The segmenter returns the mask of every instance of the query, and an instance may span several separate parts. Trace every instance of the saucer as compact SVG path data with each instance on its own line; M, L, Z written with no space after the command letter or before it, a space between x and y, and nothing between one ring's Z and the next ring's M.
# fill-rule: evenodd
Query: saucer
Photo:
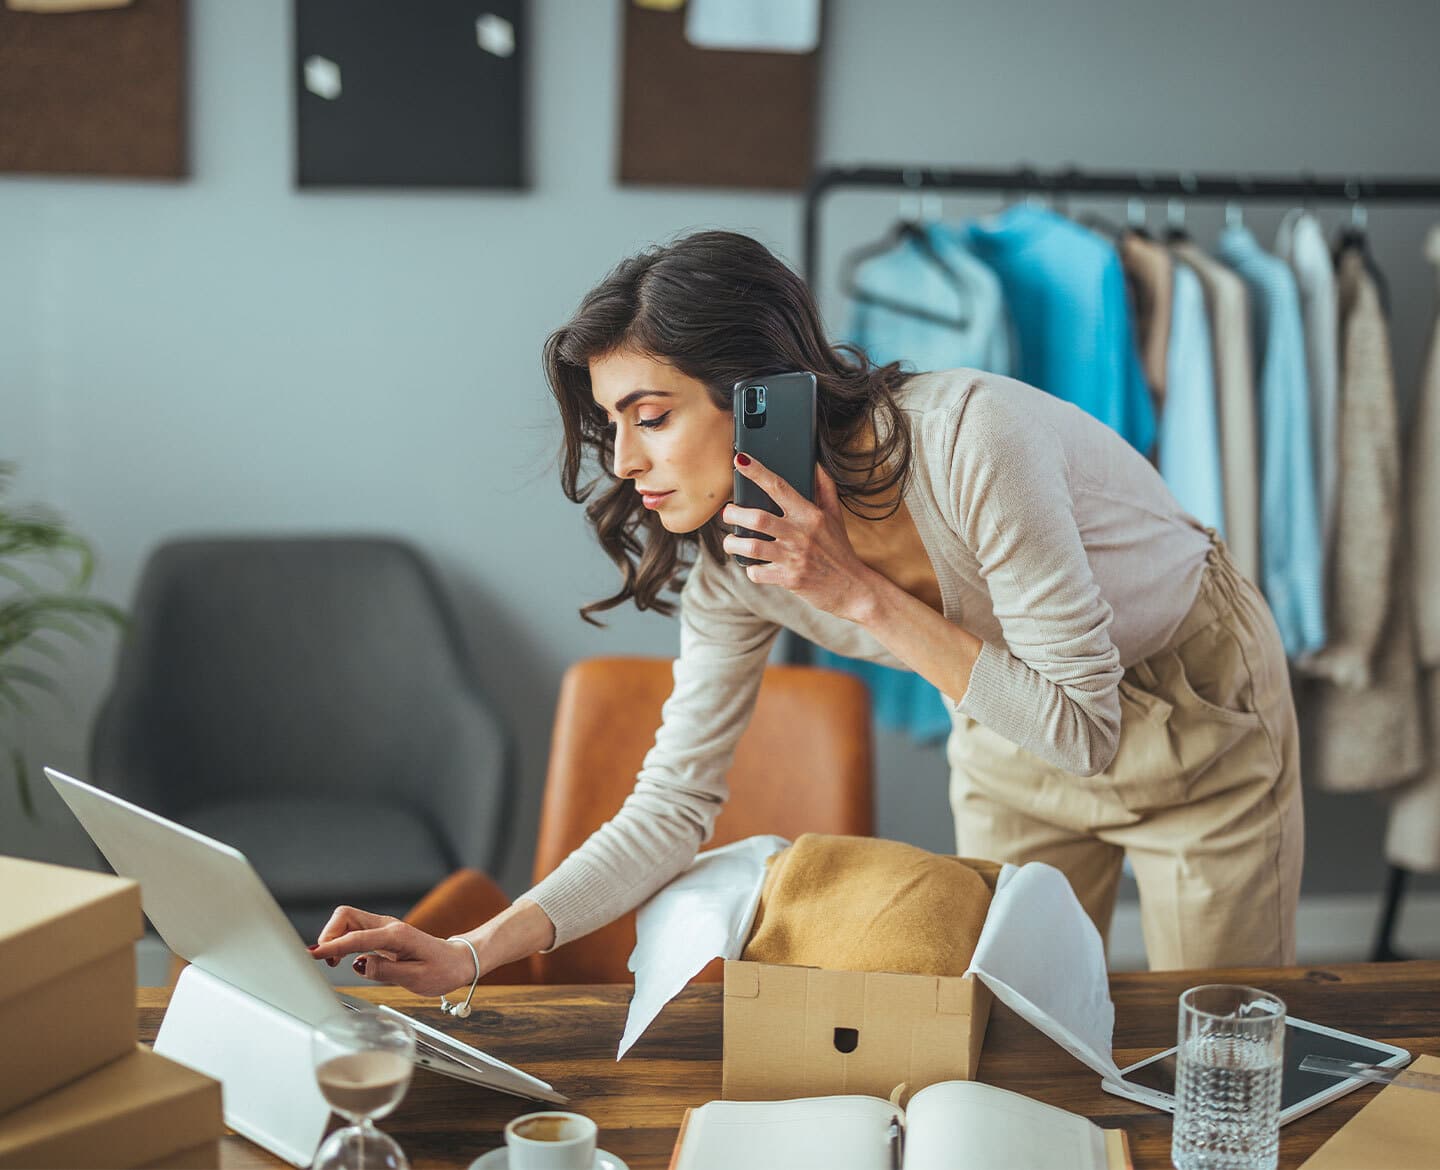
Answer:
M502 1146L478 1157L468 1165L467 1170L509 1170L508 1147ZM598 1148L592 1170L629 1170L627 1164L617 1156Z

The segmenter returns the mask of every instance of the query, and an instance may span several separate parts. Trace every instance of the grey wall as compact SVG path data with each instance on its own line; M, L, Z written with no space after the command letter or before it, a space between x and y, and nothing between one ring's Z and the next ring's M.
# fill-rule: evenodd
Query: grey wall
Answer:
M0 455L23 462L20 496L53 502L100 546L102 594L126 602L146 552L161 538L185 531L352 529L405 532L438 559L461 595L488 684L516 734L525 793L505 879L512 890L524 885L559 672L585 654L672 652L674 625L656 617L618 613L606 633L581 625L574 608L610 588L612 571L554 482L555 425L537 364L541 340L610 264L644 243L703 225L747 230L798 262L799 200L777 194L619 189L613 181L619 62L619 3L537 0L533 5L533 190L525 194L298 192L291 187L290 6L282 0L192 0L193 180L179 185L23 178L0 179ZM1224 0L1181 6L1129 0L1015 0L1005 5L829 0L820 148L826 160L1213 170L1440 174L1432 111L1440 106L1440 75L1428 57L1440 31L1440 9L1428 0L1362 6L1330 0ZM1412 385L1434 295L1417 249L1435 208L1374 210L1376 250L1393 283L1397 361L1404 385ZM941 756L886 737L881 748L881 832L939 849L950 848ZM1379 811L1370 801L1312 798L1310 891L1370 889L1378 882ZM103 642L75 655L69 677L72 706L45 709L25 730L31 756L83 771L88 722L108 676L113 648ZM43 799L39 825L18 819L11 790L0 785L0 850L77 861L89 855L56 799ZM839 247L883 230L897 205L894 196L840 195L826 211L831 273ZM1203 242L1211 238L1219 209L1192 209L1190 223ZM947 215L989 211L996 201L951 199ZM1273 232L1280 208L1249 215L1264 240ZM841 307L827 291L824 307L838 326Z

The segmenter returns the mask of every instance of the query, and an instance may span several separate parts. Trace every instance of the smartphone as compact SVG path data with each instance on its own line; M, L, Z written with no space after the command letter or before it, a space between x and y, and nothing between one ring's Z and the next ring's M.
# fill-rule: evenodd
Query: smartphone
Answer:
M815 497L814 479L817 456L816 376L810 371L797 371L744 380L735 384L733 395L735 452L747 454L784 479L796 491L812 503ZM767 493L736 469L734 474L733 501L740 507L760 509L782 516L782 510ZM735 525L735 535L771 540L767 535ZM764 560L735 555L734 559L741 565L766 564Z
M1366 1083L1354 1078L1333 1077L1301 1070L1299 1064L1308 1055L1335 1056L1388 1067L1408 1066L1412 1055L1401 1047L1287 1016L1279 1123L1283 1125ZM1102 1080L1103 1090L1172 1112L1175 1107L1177 1049L1173 1047L1121 1070L1122 1081Z

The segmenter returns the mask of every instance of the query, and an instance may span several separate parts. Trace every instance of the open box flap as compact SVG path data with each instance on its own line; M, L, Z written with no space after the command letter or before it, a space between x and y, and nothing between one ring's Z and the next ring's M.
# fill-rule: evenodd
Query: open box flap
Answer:
M975 975L1002 1002L1103 1077L1121 1077L1112 1057L1114 1009L1110 996L1103 941L1062 873L1046 863L1032 862L1020 867L1005 865L967 973Z

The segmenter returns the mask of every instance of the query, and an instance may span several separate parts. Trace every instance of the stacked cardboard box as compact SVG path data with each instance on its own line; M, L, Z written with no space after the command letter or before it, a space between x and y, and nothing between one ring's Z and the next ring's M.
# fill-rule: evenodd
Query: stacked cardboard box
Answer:
M171 1166L216 1167L223 1126L219 1083L137 1045L134 944L143 929L138 885L113 876L0 856L0 1078L0 1167L63 1168Z

